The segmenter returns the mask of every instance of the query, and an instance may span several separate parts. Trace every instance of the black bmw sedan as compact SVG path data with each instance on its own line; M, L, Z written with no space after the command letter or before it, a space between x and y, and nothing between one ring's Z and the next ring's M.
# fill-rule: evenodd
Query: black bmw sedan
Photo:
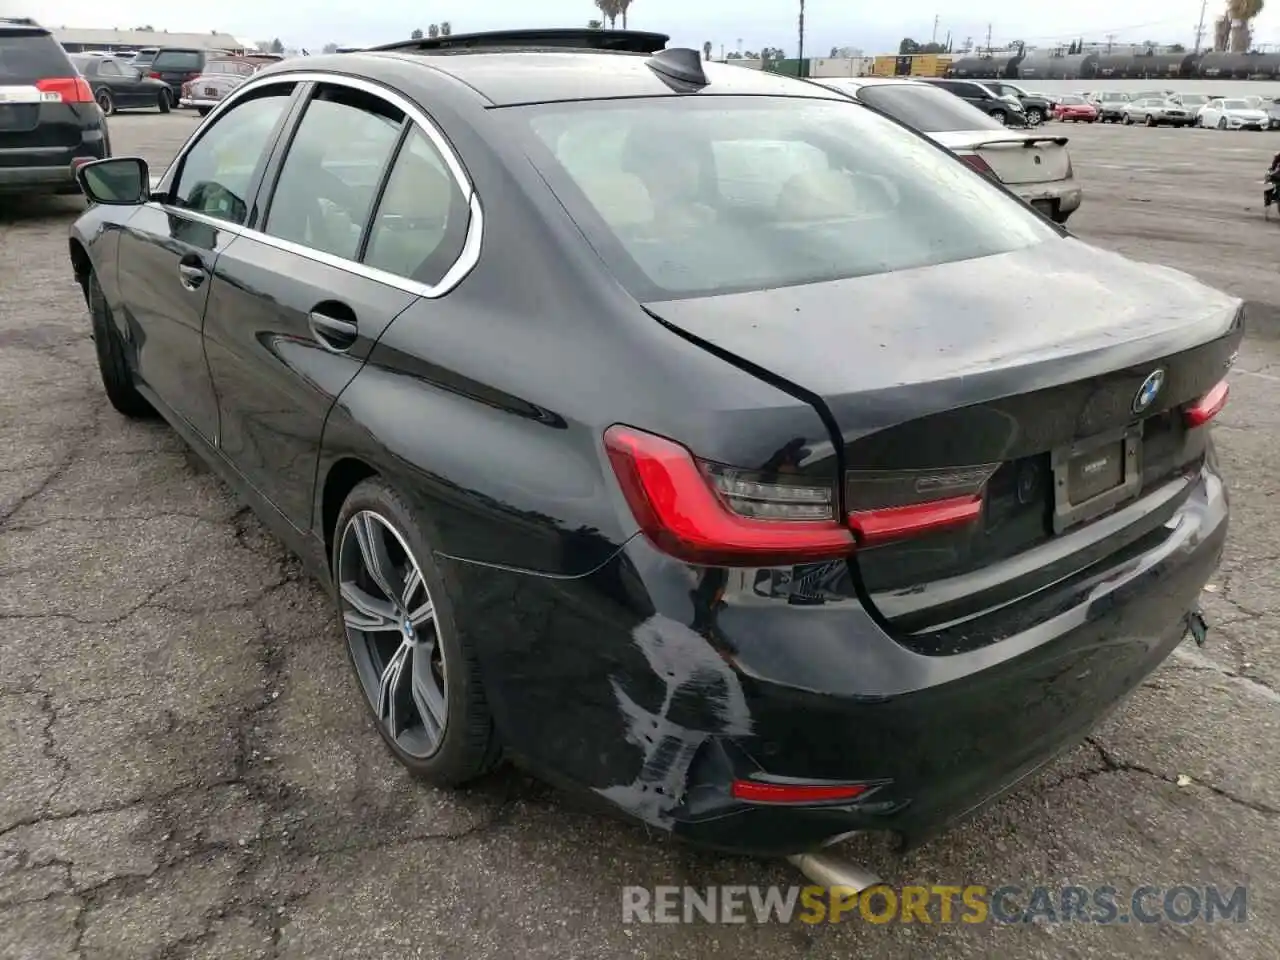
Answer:
M1198 594L1220 557L1228 508L1209 433L1243 329L1241 302L1170 271L1083 244L928 139L830 90L773 74L707 63L656 35L614 30L446 37L282 63L258 73L217 106L154 185L142 160L120 157L84 167L80 181L93 203L70 232L70 263L87 299L107 399L124 416L161 415L235 487L331 588L360 690L388 747L403 764L436 784L464 784L506 757L677 836L729 851L793 855L855 830L887 830L918 841L993 798L1081 738L1196 627Z

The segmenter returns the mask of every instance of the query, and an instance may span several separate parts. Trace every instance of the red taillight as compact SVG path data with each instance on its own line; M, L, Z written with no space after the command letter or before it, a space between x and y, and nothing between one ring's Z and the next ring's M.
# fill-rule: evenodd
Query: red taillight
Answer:
M148 77L154 79L163 79L160 73L156 71L152 71L148 73Z
M731 794L735 799L755 803L792 804L806 804L853 800L866 793L869 788L867 784L840 784L836 785L788 784L746 780L734 780L731 785Z
M1197 401L1183 411L1184 421L1187 427L1198 427L1204 425L1217 416L1226 405L1229 394L1229 383L1224 379Z
M959 154L959 158L968 165L975 170L994 179L999 179L994 171L984 159L977 154L968 153L964 154Z
M848 517L849 525L856 533L859 544L868 546L921 535L974 522L981 517L983 505L982 495L970 495L895 507L850 512Z
M775 475L764 477L701 461L679 443L626 426L614 425L604 435L606 451L632 513L648 539L667 554L689 563L723 566L765 566L815 562L846 556L855 547L850 530L835 518L835 491L832 485L813 484L798 476L793 483Z
M36 84L37 89L44 93L57 94L63 103L92 103L95 99L91 88L87 81L81 77L72 78L54 78L39 80Z

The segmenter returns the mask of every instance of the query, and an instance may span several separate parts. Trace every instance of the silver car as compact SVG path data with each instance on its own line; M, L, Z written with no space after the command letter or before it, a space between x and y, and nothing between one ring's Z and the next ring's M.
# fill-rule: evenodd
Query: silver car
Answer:
M1164 124L1175 126L1190 126L1194 123L1196 112L1172 100L1159 97L1148 97L1132 101L1123 108L1123 121L1126 125L1141 123L1152 127Z

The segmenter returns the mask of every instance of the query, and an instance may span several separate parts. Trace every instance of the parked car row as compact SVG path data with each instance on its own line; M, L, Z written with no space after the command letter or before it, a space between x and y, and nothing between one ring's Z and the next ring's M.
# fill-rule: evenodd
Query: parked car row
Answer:
M1204 127L1219 129L1280 129L1280 100L1253 95L1241 97L1215 97L1200 93L1184 93L1166 89L1138 92L1134 94L1112 91L1079 93L1062 99L1091 104L1097 111L1097 119L1101 121L1151 126Z

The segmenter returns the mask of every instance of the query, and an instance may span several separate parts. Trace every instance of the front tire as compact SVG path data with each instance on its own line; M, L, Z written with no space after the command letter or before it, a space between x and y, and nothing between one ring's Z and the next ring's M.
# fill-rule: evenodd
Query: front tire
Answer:
M96 97L96 101L104 116L111 117L116 111L114 99L108 90L104 89L99 91Z
M990 113L991 117L1003 125L1007 125L1007 117L1005 112L1001 110L995 110Z
M1045 112L1038 108L1032 107L1026 111L1027 123L1031 126L1038 126L1045 122L1046 117Z
M1222 117L1218 119L1217 128L1219 130L1228 130L1228 122L1226 117Z
M165 114L169 113L172 108L172 93L168 90L163 90L159 92L157 105L160 113Z
M339 614L347 640L349 657L379 732L394 756L410 771L439 787L457 786L481 776L495 764L499 754L498 741L482 685L474 648L456 623L450 590L424 532L428 529L412 505L381 478L363 480L346 499L336 524L331 562Z
M86 286L93 336L102 382L109 401L119 413L132 419L146 419L155 416L155 409L137 390L125 359L124 347L95 273L90 272Z
M1145 125L1149 127L1154 127L1158 125L1158 123L1152 115L1148 114L1145 120Z

